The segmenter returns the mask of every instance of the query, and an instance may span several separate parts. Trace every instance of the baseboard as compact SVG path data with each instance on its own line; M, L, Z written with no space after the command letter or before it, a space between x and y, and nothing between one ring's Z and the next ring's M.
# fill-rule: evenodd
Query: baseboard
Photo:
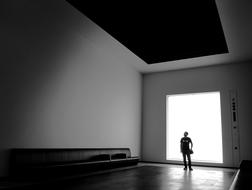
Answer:
M192 166L204 167L219 168L234 169L239 169L236 167L232 167L222 166L206 165L194 164L196 163L192 164ZM149 163L158 164L175 165L179 165L183 166L183 163L171 163L165 162L149 161L140 161L140 163Z

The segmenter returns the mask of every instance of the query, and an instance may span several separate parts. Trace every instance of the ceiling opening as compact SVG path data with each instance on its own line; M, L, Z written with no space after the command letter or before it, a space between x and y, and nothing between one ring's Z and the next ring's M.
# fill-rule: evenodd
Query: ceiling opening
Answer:
M220 20L216 4L214 0L210 0L178 1L149 1L139 2L133 1L114 2L108 1L90 2L79 0L66 0L72 5L97 24L134 53L148 64L155 64L163 62L185 59L218 54L228 53L228 49Z

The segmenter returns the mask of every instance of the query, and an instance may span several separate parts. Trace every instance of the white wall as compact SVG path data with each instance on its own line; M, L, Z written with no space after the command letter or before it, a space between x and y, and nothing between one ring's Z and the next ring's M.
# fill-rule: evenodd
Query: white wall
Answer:
M223 136L224 160L224 166L234 166L232 140L232 129L231 122L230 101L229 90L236 90L238 94L238 108L240 137L240 159L252 159L252 137L251 139L252 129L251 125L252 121L251 113L252 103L252 87L251 83L252 79L252 68L251 63L244 63L240 64L235 64L209 67L166 72L150 74L145 74L143 78L143 119L142 158L144 161L167 162L165 158L166 142L166 95L171 94L175 94L195 92L216 91L221 91L222 118ZM214 140L214 137L208 137L206 133L206 138L210 140Z
M131 64L141 60L65 1L59 0L38 1L28 0L6 0L0 2L0 22L1 28L0 32L1 50L0 61L1 65L0 84L1 88L0 97L1 118L0 123L0 177L8 174L8 153L10 148L25 147L39 148L64 147L127 147L131 148L132 155L140 155L141 131L141 83L142 77Z

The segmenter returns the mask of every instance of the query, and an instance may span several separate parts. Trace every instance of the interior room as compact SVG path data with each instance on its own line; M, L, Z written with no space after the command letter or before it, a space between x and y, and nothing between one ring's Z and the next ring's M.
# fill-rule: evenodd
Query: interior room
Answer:
M251 113L252 103L252 1L211 0L190 2L184 4L172 3L166 5L161 2L138 4L132 1L114 3L98 2L89 3L79 0L1 0L0 5L0 45L1 53L0 60L1 68L0 83L1 87L0 154L0 189L38 189L44 185L55 186L64 189L141 189L249 189L246 184L251 179L252 141ZM30 164L42 164L43 175L49 175L44 169L53 165L44 167L48 160L61 168L57 173L65 173L78 171L78 175L54 180L52 176L46 178L47 184L42 180L33 180L19 178ZM113 155L116 162L105 166L108 170L98 171L88 175L81 175L82 169L78 169L72 158L77 159L99 151L98 163L103 158L111 162ZM193 171L185 171L180 146L186 130L193 143L191 158ZM71 163L74 168L68 167L66 172L62 170L63 160ZM127 157L127 162L122 162L122 170L118 160L122 160ZM34 167L28 175L33 175ZM13 171L17 175L12 179ZM245 179L240 176L245 173ZM92 170L92 166L87 167Z

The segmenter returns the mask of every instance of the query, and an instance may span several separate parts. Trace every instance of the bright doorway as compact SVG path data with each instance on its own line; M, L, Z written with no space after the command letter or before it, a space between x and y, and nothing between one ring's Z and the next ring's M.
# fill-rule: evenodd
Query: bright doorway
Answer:
M192 139L193 145L193 149L194 153L192 157L192 161L210 163L223 163L223 153L222 136L221 113L220 92L206 92L202 93L183 94L171 95L167 95L166 100L166 160L182 160L182 156L180 152L180 139L182 138L185 131L189 132L188 136Z

